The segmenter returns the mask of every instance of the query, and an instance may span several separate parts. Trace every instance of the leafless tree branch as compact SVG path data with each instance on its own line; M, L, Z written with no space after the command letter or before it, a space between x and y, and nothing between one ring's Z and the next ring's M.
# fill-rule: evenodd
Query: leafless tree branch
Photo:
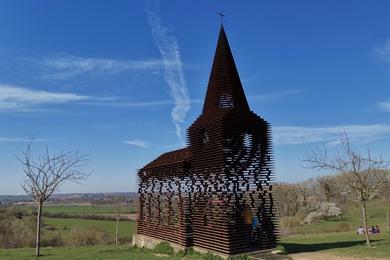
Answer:
M37 226L36 255L39 256L41 219L41 212L44 202L48 200L53 193L63 184L68 181L79 183L90 176L90 172L86 172L83 170L89 161L89 154L82 154L78 151L73 151L63 152L56 154L51 154L47 146L44 153L38 156L36 160L33 159L31 147L33 142L32 138L26 149L21 156L17 158L21 165L25 175L21 185L26 194L32 197L38 206Z

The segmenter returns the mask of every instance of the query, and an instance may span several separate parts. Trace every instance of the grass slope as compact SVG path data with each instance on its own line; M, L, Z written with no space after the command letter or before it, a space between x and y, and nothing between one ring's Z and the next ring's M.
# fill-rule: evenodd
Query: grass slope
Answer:
M390 233L383 233L372 236L372 247L367 247L363 236L360 236L350 232L339 232L335 233L302 234L294 235L282 238L280 245L282 245L286 253L290 254L306 252L324 252L333 253L339 255L348 255L384 258L390 259Z
M44 223L49 226L54 228L55 230L60 231L65 235L75 228L80 227L87 227L96 226L105 230L111 235L114 236L115 234L116 221L112 221L106 220L102 221L98 220L71 219L69 218L44 218ZM119 226L119 236L123 236L130 237L134 231L137 223L130 221L120 221ZM47 231L51 231L46 229Z
M90 259L96 260L103 259L117 260L124 259L150 260L159 259L183 259L178 256L169 256L163 257L155 255L153 251L125 246L92 246L90 247L80 247L68 248L64 247L60 248L42 248L41 252L43 256L39 257L39 259L54 259L58 260L62 259L66 260L73 259L81 259L85 260ZM13 260L38 259L33 256L35 250L31 248L24 248L22 249L12 249L8 250L0 249L0 259ZM201 257L195 256L189 256L185 259L202 259Z
M116 205L82 205L60 204L45 204L43 210L44 212L51 213L82 214L116 214L118 209ZM125 206L121 205L119 208L120 210L120 214L129 214L135 212L134 206ZM28 205L22 205L17 207L21 210L24 210L30 213L36 211L36 207Z
M349 205L343 210L344 212L342 218L333 220L323 221L319 223L315 223L307 224L296 227L293 231L298 234L317 233L329 232L346 231L356 231L358 226L362 225L361 216L361 208L357 205ZM371 226L379 225L383 231L385 230L386 224L386 216L384 208L381 200L376 200L374 201L369 201L367 204L367 215L368 225Z
M343 255L365 256L374 257L382 257L390 259L390 234L386 229L386 220L384 208L380 200L377 200L368 202L367 207L368 222L369 226L377 225L381 228L382 233L369 236L373 241L371 249L365 245L365 237L355 233L358 226L362 225L361 216L361 208L355 205L349 205L344 210L343 218L333 220L323 221L316 223L301 225L293 229L294 235L283 236L280 243L284 249L286 253L317 252L325 252Z

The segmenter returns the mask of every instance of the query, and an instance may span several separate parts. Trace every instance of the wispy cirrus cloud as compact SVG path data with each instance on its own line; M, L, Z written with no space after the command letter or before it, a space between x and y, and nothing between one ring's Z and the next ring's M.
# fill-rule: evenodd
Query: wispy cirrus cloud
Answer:
M283 98L288 96L292 96L296 95L301 94L307 91L306 89L286 89L288 90L284 90L268 93L266 93L262 95L250 95L249 94L248 99L253 101L264 100L271 100Z
M31 138L13 137L1 137L0 135L0 143L24 143L31 142ZM47 139L43 139L39 138L41 139L34 139L35 142L43 142L47 141Z
M134 140L130 140L123 142L126 144L135 146L143 148L148 148L150 147L150 143L147 142L141 139L132 139Z
M339 143L340 134L344 133L344 131L348 134L351 140L356 143L365 143L390 137L390 125L380 124L376 124L372 125L348 125L342 126L320 127L310 127L288 126L273 127L273 134L275 145L294 145L321 142L331 145Z
M165 79L170 88L170 93L174 101L175 105L171 113L172 122L173 122L176 128L176 135L184 146L182 134L181 125L185 118L187 113L191 108L191 104L185 79L183 69L179 47L176 38L170 34L168 29L162 24L159 14L158 2L156 2L153 8L147 10L148 18L154 40L159 50L164 63Z
M59 80L71 78L83 75L113 75L127 71L138 71L145 70L154 71L163 70L165 63L160 59L132 60L118 60L112 59L92 58L61 54L62 55L56 55L40 58L27 58L24 60L29 60L36 67L41 69L45 78L52 79L57 79Z
M0 110L20 110L27 109L41 105L48 104L61 104L73 102L82 101L90 99L89 96L80 95L72 93L48 92L50 91L29 89L24 87L10 85L0 84Z
M388 66L388 70L390 71L390 38L388 38L381 46L374 48L374 51L377 59L381 62ZM381 109L387 112L390 112L390 99L386 101L381 101L377 103L377 106Z
M390 63L390 38L388 38L381 46L377 47L374 48L374 51L378 60L385 63Z
M377 103L378 107L387 112L390 112L390 100L386 101L382 101Z

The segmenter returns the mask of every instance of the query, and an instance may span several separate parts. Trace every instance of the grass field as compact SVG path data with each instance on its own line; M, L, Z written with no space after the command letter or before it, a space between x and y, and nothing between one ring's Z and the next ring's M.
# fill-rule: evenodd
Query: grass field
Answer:
M79 227L89 227L96 226L105 230L111 235L114 236L115 234L116 221L104 220L87 220L83 219L59 218L44 218L44 222L46 226L45 228L45 232L50 232L50 228L55 228L55 231L59 231L65 236L73 229ZM119 236L122 237L131 237L131 236L135 229L136 223L131 221L120 221L119 226Z
M309 224L301 225L293 229L293 233L301 234L330 232L345 231L355 231L358 226L362 225L361 216L361 208L357 205L350 205L345 208L343 216L339 219L324 221L319 222L321 223L313 223ZM371 201L367 203L367 217L369 226L379 225L384 230L386 226L386 217L384 209L381 200L377 200L375 201Z
M293 228L294 235L284 236L281 240L281 245L284 249L286 253L317 252L325 252L346 255L381 257L390 259L390 234L386 229L386 219L384 210L381 201L371 201L367 204L368 226L377 225L383 230L380 234L370 235L373 241L371 249L366 247L364 236L356 235L356 230L358 226L362 225L360 207L353 205L349 205L344 211L343 218L302 225Z
M344 209L344 214L342 218L304 225L299 224L292 229L294 234L282 237L279 246L286 254L290 254L308 252L320 254L324 252L337 255L341 255L374 257L386 259L390 259L390 233L386 231L386 219L384 210L381 201L372 201L367 204L368 225L378 225L382 228L382 233L371 236L372 241L372 247L366 248L364 237L356 234L356 228L361 225L360 208L355 205L350 205ZM60 248L47 248L43 249L44 259L142 259L161 259L162 257L156 256L149 250L144 250L132 248L128 246L92 246L94 247ZM59 232L65 237L69 235L71 230L80 227L88 227L97 226L107 231L113 237L115 233L115 221L105 220L91 220L72 218L52 218L44 217L45 228L45 232ZM113 206L101 205L57 205L45 207L45 210L55 213L98 214L106 214L115 213ZM30 259L33 249L14 249L12 250L0 250L0 259ZM131 221L120 221L120 237L130 238L135 229L136 223ZM202 259L198 256L193 255L185 257L187 259ZM178 256L171 256L166 259L182 259Z
M280 243L286 253L289 254L307 252L326 252L334 254L343 255L365 256L372 257L385 258L390 259L390 232L385 232L372 236L372 247L368 248L365 244L364 237L357 235L353 232L346 231L348 232L325 233L311 234L304 234L292 235L287 237L283 237Z
M90 259L96 260L103 259L117 260L124 259L144 260L167 259L178 260L183 258L177 255L173 256L159 256L154 254L153 251L130 247L131 246L92 246L94 247L56 248L43 248L41 252L43 256L39 257L39 259L53 259L58 260L63 259L67 260L72 259L81 259L85 260ZM14 260L37 259L33 256L34 250L30 248L26 249L16 249L8 250L0 249L0 259ZM203 256L191 255L186 257L183 259L196 260L205 259Z
M46 204L43 209L44 212L51 213L56 213L77 214L116 214L118 209L116 205L82 205L60 204ZM129 214L135 212L135 206L126 206L122 205L118 208L120 209L120 214ZM25 205L16 206L21 210L26 211L30 213L36 210L36 206Z

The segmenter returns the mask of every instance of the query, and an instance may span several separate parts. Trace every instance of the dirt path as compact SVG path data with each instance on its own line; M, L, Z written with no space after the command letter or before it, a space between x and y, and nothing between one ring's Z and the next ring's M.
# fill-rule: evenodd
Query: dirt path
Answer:
M378 260L378 258L367 257L351 256L340 256L335 254L323 253L317 253L311 252L309 253L302 253L292 254L288 255L293 258L291 259L298 260Z

